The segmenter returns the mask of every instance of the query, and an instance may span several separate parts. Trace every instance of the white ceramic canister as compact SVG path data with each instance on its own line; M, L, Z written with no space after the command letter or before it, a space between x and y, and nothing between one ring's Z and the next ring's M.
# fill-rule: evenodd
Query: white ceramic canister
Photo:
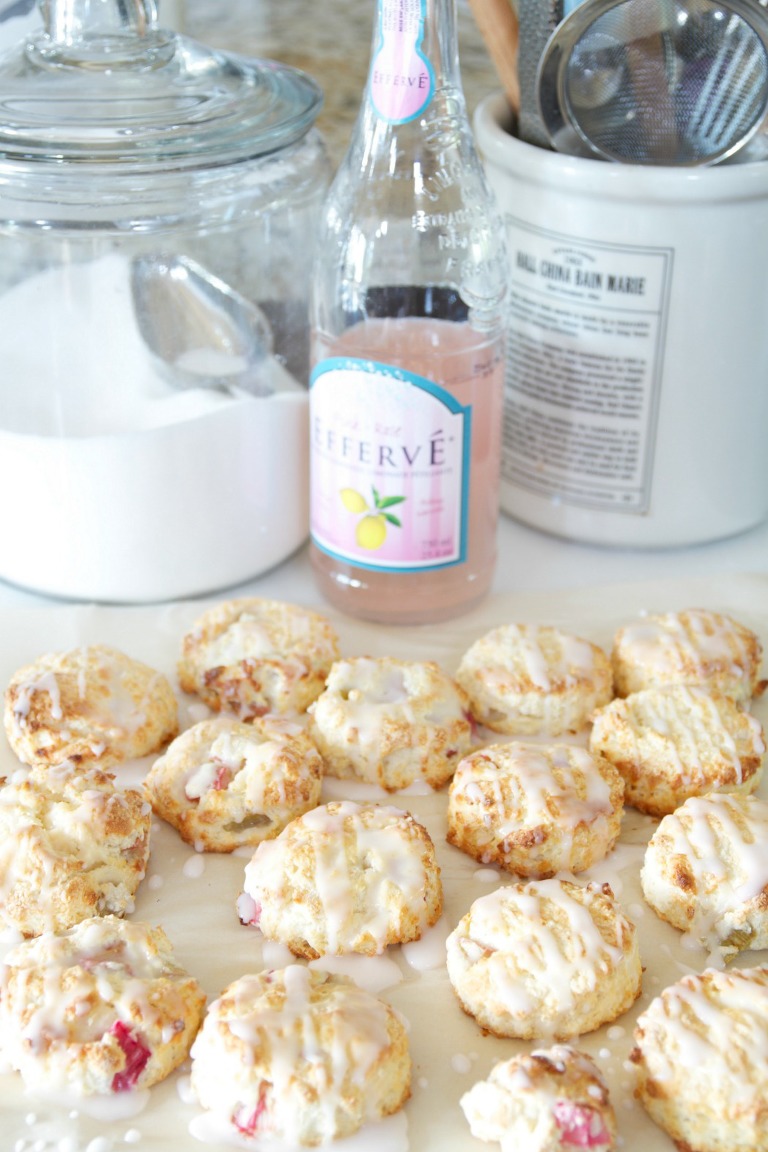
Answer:
M483 101L475 117L476 137L508 229L511 286L505 394L501 508L530 525L566 537L601 544L642 547L678 546L723 538L757 525L768 512L768 162L735 163L707 168L640 167L566 156L519 141L512 132L512 116L503 95Z

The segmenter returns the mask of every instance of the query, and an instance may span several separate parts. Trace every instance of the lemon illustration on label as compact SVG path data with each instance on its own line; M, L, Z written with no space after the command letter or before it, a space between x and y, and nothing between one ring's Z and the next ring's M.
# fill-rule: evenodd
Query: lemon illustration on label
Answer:
M355 536L358 546L370 550L376 550L382 546L386 538L386 522L382 515L374 515L368 514L361 519L357 526Z
M340 491L341 499L346 509L351 512L356 513L368 512L368 506L363 495L353 488L345 488Z
M363 495L355 489L346 487L340 490L340 497L344 506L348 511L361 517L356 527L355 536L358 547L371 551L380 549L386 540L388 524L398 528L402 526L400 519L388 510L392 507L405 502L405 496L383 496L372 486L372 500L370 505Z

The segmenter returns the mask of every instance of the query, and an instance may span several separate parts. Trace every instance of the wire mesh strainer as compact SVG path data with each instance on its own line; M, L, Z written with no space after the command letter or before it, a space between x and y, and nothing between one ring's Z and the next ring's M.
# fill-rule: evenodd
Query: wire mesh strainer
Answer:
M768 112L768 14L755 0L588 0L560 24L545 49L537 77L541 116L554 146L561 151L586 153L627 164L690 165L713 164L735 154L756 132Z

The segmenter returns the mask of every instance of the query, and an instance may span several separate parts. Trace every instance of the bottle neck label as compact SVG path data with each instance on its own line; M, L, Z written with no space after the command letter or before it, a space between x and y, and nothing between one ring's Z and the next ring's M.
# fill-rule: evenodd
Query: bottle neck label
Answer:
M426 0L379 0L379 43L372 62L369 83L369 97L377 116L392 124L403 124L415 119L430 103L434 90L434 74L431 64L422 51Z
M430 379L382 363L350 357L333 357L321 361L313 371L310 390L311 442L311 533L314 544L330 556L370 570L421 571L455 565L466 561L472 410Z

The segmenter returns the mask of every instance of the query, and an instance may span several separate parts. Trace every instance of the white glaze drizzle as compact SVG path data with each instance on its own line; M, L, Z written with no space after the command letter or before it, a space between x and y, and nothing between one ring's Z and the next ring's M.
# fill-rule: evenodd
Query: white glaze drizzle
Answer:
M768 837L768 803L753 797L734 796L727 793L718 793L689 799L676 812L664 817L652 842L651 853L662 839L669 841L664 853L686 859L693 873L697 896L695 913L689 932L694 939L711 948L718 949L720 931L728 931L727 920L723 929L723 919L760 894L768 885L768 855L765 850Z
M533 1005L525 980L529 976L537 980L545 971L547 983L562 1010L566 1011L575 1003L576 987L595 989L602 974L622 961L621 931L629 922L618 912L616 944L605 942L588 908L600 890L589 884L584 889L588 896L582 905L557 878L500 888L476 900L471 907L468 933L459 941L469 963L486 958L492 985L511 1012L529 1012ZM565 918L569 927L567 952L548 922L547 904L554 905L558 915ZM516 975L510 973L510 947Z
M706 677L716 667L738 678L746 677L749 664L749 653L746 645L729 620L706 610L691 610L680 614L668 613L629 625L622 629L622 648L631 651L638 662L664 676L677 673L688 664L697 677Z
M240 1059L249 1062L249 1053L269 1052L270 1109L278 1113L287 1144L299 1142L300 1120L294 1098L297 1091L297 1068L311 1068L311 1081L317 1088L318 1130L325 1132L333 1131L335 1113L345 1082L364 1088L368 1076L389 1044L388 1012L384 1004L351 982L344 982L330 1000L314 1000L311 969L295 963L267 977L276 987L272 999L266 999L262 977L244 975L227 990L226 997L210 1006L207 1029L215 1028L215 1035L227 1030L239 1043ZM192 1046L192 1086L204 1081L207 1093L211 1083L221 1078L218 1039L210 1042L205 1028ZM230 1086L223 1084L213 1111L229 1119L232 1106ZM325 1048L320 1039L320 1018L332 1013L333 1025Z
M564 867L568 866L575 830L581 825L591 825L597 830L613 812L609 783L601 775L593 758L585 749L562 744L540 745L532 743L515 742L475 752L460 763L450 787L450 803L453 808L464 801L477 809L494 842L503 846L505 839L524 828L557 823L562 842L561 855Z
M311 838L314 887L323 912L328 954L348 951L350 931L357 932L356 911L362 903L366 911L365 927L381 950L385 947L390 924L389 904L392 888L397 889L406 903L415 910L424 927L427 922L428 911L423 896L425 873L420 854L415 845L402 833L401 822L408 814L389 806L362 807L352 801L342 801L332 806L319 806L300 818L303 827ZM245 870L245 893L264 909L274 885L281 886L285 840L282 836L261 844Z
M687 976L668 988L653 1001L637 1024L643 1033L657 1036L653 1057L654 1077L663 1083L679 1076L682 1070L716 1080L728 1078L729 1097L735 1107L741 1099L749 1099L754 1089L749 1069L764 1068L768 1060L768 968L726 972L708 969L700 975ZM740 1074L734 1075L731 1069L738 1069Z

